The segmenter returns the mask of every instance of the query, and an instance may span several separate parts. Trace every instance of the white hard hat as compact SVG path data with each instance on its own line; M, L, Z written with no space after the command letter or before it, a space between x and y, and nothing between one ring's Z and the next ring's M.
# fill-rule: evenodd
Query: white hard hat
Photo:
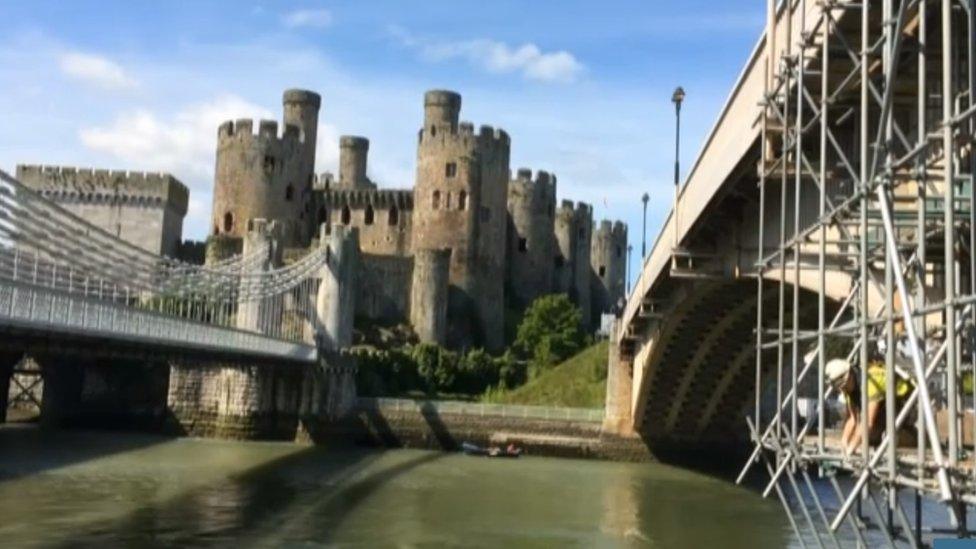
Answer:
M835 382L846 376L850 369L850 363L844 359L832 359L826 363L824 372L827 379L831 382Z

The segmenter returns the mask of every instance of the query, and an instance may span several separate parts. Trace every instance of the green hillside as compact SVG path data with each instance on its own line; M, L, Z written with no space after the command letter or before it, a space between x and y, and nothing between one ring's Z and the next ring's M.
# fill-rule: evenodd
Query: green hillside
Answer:
M485 402L513 404L597 408L604 406L607 363L608 359L608 342L601 341L585 349L576 355L546 371L519 387L510 390L492 391L484 396Z

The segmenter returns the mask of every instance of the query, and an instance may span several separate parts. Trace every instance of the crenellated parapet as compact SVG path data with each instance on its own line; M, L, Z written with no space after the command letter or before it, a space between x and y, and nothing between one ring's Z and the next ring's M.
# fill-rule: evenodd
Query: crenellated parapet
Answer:
M367 206L371 206L377 209L388 209L395 206L402 211L412 210L414 205L413 190L407 189L331 189L319 192L320 200L330 208L341 208L345 206L355 209L365 208Z
M16 172L18 180L42 195L57 202L65 202L99 204L121 204L137 206L169 207L181 217L187 212L189 192L185 185L168 173L85 168L45 165L17 165Z

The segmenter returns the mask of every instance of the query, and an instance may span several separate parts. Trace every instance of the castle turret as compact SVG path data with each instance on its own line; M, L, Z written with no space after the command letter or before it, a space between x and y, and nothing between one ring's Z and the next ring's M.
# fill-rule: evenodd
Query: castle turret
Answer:
M589 330L591 317L590 272L590 254L592 230L592 207L582 202L575 206L572 201L563 201L556 213L556 220L554 230L558 250L555 257L554 284L554 291L568 294L571 300L582 310L582 326Z
M627 226L619 221L612 223L608 220L603 220L592 236L590 260L591 264L591 290L593 326L599 326L600 315L612 312L613 308L625 293Z
M435 136L438 131L453 132L457 131L461 104L461 97L457 92L441 90L432 90L425 93L424 101L425 115L424 130Z
M410 321L415 331L422 342L434 343L442 345L446 343L448 294L449 286L450 250L437 250L424 249L415 250L410 297Z
M337 188L346 189L372 189L376 187L367 177L367 162L369 146L369 140L363 137L353 136L341 136L340 141L339 172Z
M476 134L472 124L457 121L462 98L454 92L432 91L425 94L425 126L419 131L417 174L414 196L414 249L451 249L449 310L450 324L459 332L452 336L453 344L481 344L491 349L498 349L504 344L504 286L510 141L506 132L483 125Z
M314 220L309 215L315 153L316 130L320 98L316 93L299 90L290 90L284 93L284 125L280 132L277 121L261 120L258 125L258 131L254 134L254 121L246 119L224 122L219 128L212 217L212 234L237 239L244 237L248 220L259 218L278 221L285 245L308 245Z
M556 193L556 177L544 171L538 171L533 180L531 169L518 169L517 176L509 181L507 204L509 219L507 259L507 287L512 291L515 302L524 307L536 298L552 291L553 259L555 246L553 233Z

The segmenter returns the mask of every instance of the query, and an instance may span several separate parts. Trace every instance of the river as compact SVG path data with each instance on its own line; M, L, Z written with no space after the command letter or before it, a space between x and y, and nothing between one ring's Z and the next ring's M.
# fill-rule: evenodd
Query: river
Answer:
M128 433L84 432L42 432L32 427L0 427L0 545L25 547L218 545L240 547L292 546L391 547L785 547L793 537L779 504L724 481L659 464L631 464L532 457L513 460L496 460L417 450L376 451L350 448L311 447L293 444L168 438Z

